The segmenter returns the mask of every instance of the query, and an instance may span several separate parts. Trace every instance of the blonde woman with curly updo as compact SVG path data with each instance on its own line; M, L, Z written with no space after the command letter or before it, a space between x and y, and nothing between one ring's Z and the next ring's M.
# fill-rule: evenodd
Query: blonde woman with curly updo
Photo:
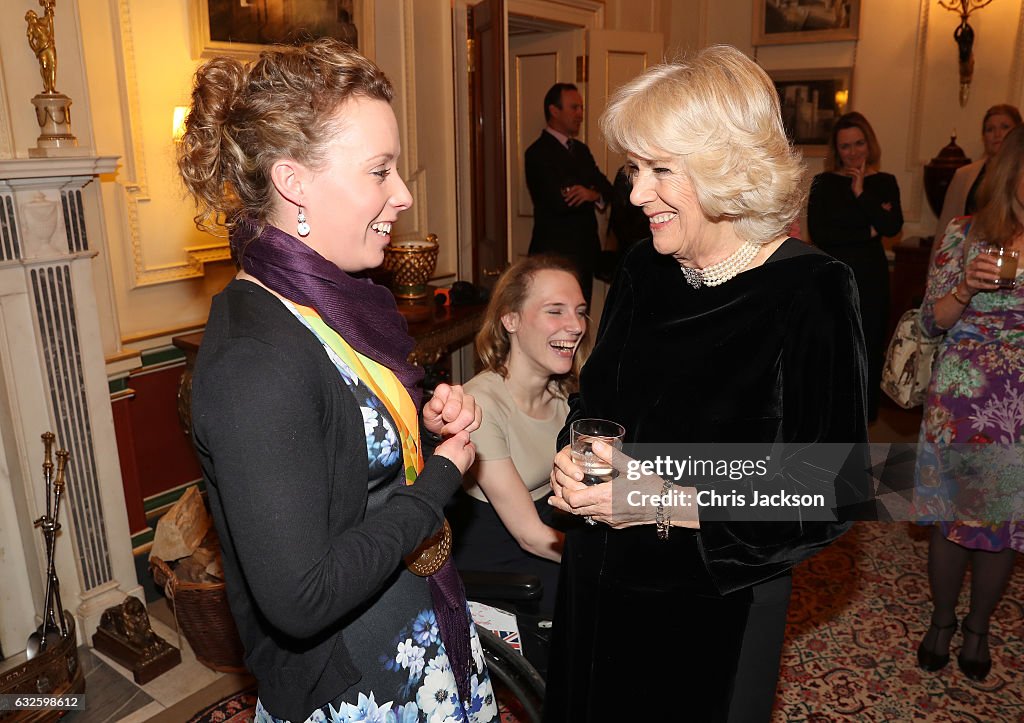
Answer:
M198 207L197 226L227 225L239 272L213 302L193 380L193 435L221 542L229 602L246 651L245 664L258 681L257 723L369 720L491 722L497 714L481 649L453 563L443 555L451 535L441 511L475 457L469 436L480 424L480 410L462 388L440 385L419 419L421 371L406 361L413 344L389 290L351 275L381 264L394 222L413 201L395 166L401 151L390 82L374 64L337 40L321 40L304 46L267 49L248 67L228 58L213 59L197 70L185 135L179 147L179 170ZM440 436L436 451L424 460L420 432Z
M600 123L606 140L626 154L633 181L630 200L646 213L653 238L634 245L625 255L606 302L595 346L581 373L579 395L571 400L568 422L582 418L610 419L625 427L627 449L686 442L697 456L719 454L706 445L724 443L778 444L791 451L813 449L816 442L864 442L866 438L864 347L852 274L846 265L786 234L801 205L803 164L785 137L776 90L766 72L735 48L715 45L683 60L653 67L615 92ZM545 719L551 723L633 720L766 722L771 716L791 586L791 568L842 534L848 525L799 509L765 522L759 512L725 501L713 510L705 505L714 491L721 496L776 485L788 491L800 487L784 454L778 476L712 480L702 485L700 503L690 474L678 482L647 474L659 493L625 504L630 476L587 487L566 446L557 454L551 477L556 507L599 523L568 529L554 625ZM607 445L594 444L594 452L627 472ZM838 507L847 495L829 480Z

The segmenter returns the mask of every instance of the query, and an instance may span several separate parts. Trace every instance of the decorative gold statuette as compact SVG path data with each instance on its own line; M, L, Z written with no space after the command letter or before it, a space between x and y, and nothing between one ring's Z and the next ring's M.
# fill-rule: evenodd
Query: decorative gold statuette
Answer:
M81 155L77 140L71 131L70 98L56 90L57 58L54 30L54 20L56 0L38 0L44 15L40 16L33 10L27 11L25 17L27 25L26 34L29 44L37 59L43 83L43 91L32 98L32 102L35 107L37 121L41 129L36 148L29 148L29 157L47 157Z

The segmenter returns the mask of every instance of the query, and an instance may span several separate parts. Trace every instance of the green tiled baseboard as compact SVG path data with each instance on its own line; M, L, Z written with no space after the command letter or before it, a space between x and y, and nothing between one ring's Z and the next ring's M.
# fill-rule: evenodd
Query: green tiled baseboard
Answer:
M172 346L156 350L141 352L142 369L153 366L160 365L185 359L184 351Z
M194 481L151 497L144 499L144 509L148 520L152 514L156 513L158 518L162 514L162 511L179 500L189 488L194 486L198 488L199 492L205 495L205 485L204 480L200 479Z

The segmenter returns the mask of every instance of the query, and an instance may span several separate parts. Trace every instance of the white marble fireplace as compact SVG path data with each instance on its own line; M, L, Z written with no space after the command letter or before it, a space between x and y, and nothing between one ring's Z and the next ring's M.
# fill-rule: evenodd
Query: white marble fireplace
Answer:
M42 535L32 525L45 509L41 434L49 429L56 434L56 447L70 450L66 499L62 505L56 557L63 607L76 616L79 643L89 642L103 610L130 595L142 596L133 562L101 341L92 266L102 234L97 175L115 171L116 157L0 159L0 582L0 642L4 657L23 651L26 639L41 620L46 561Z

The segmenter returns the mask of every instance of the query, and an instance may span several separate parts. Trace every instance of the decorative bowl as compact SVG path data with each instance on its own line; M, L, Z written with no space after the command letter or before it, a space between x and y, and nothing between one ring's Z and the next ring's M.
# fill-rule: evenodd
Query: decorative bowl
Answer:
M439 250L439 246L436 234L430 234L424 239L416 239L393 241L385 249L383 268L393 275L392 288L396 297L403 299L422 299L428 295L427 283L435 271Z

